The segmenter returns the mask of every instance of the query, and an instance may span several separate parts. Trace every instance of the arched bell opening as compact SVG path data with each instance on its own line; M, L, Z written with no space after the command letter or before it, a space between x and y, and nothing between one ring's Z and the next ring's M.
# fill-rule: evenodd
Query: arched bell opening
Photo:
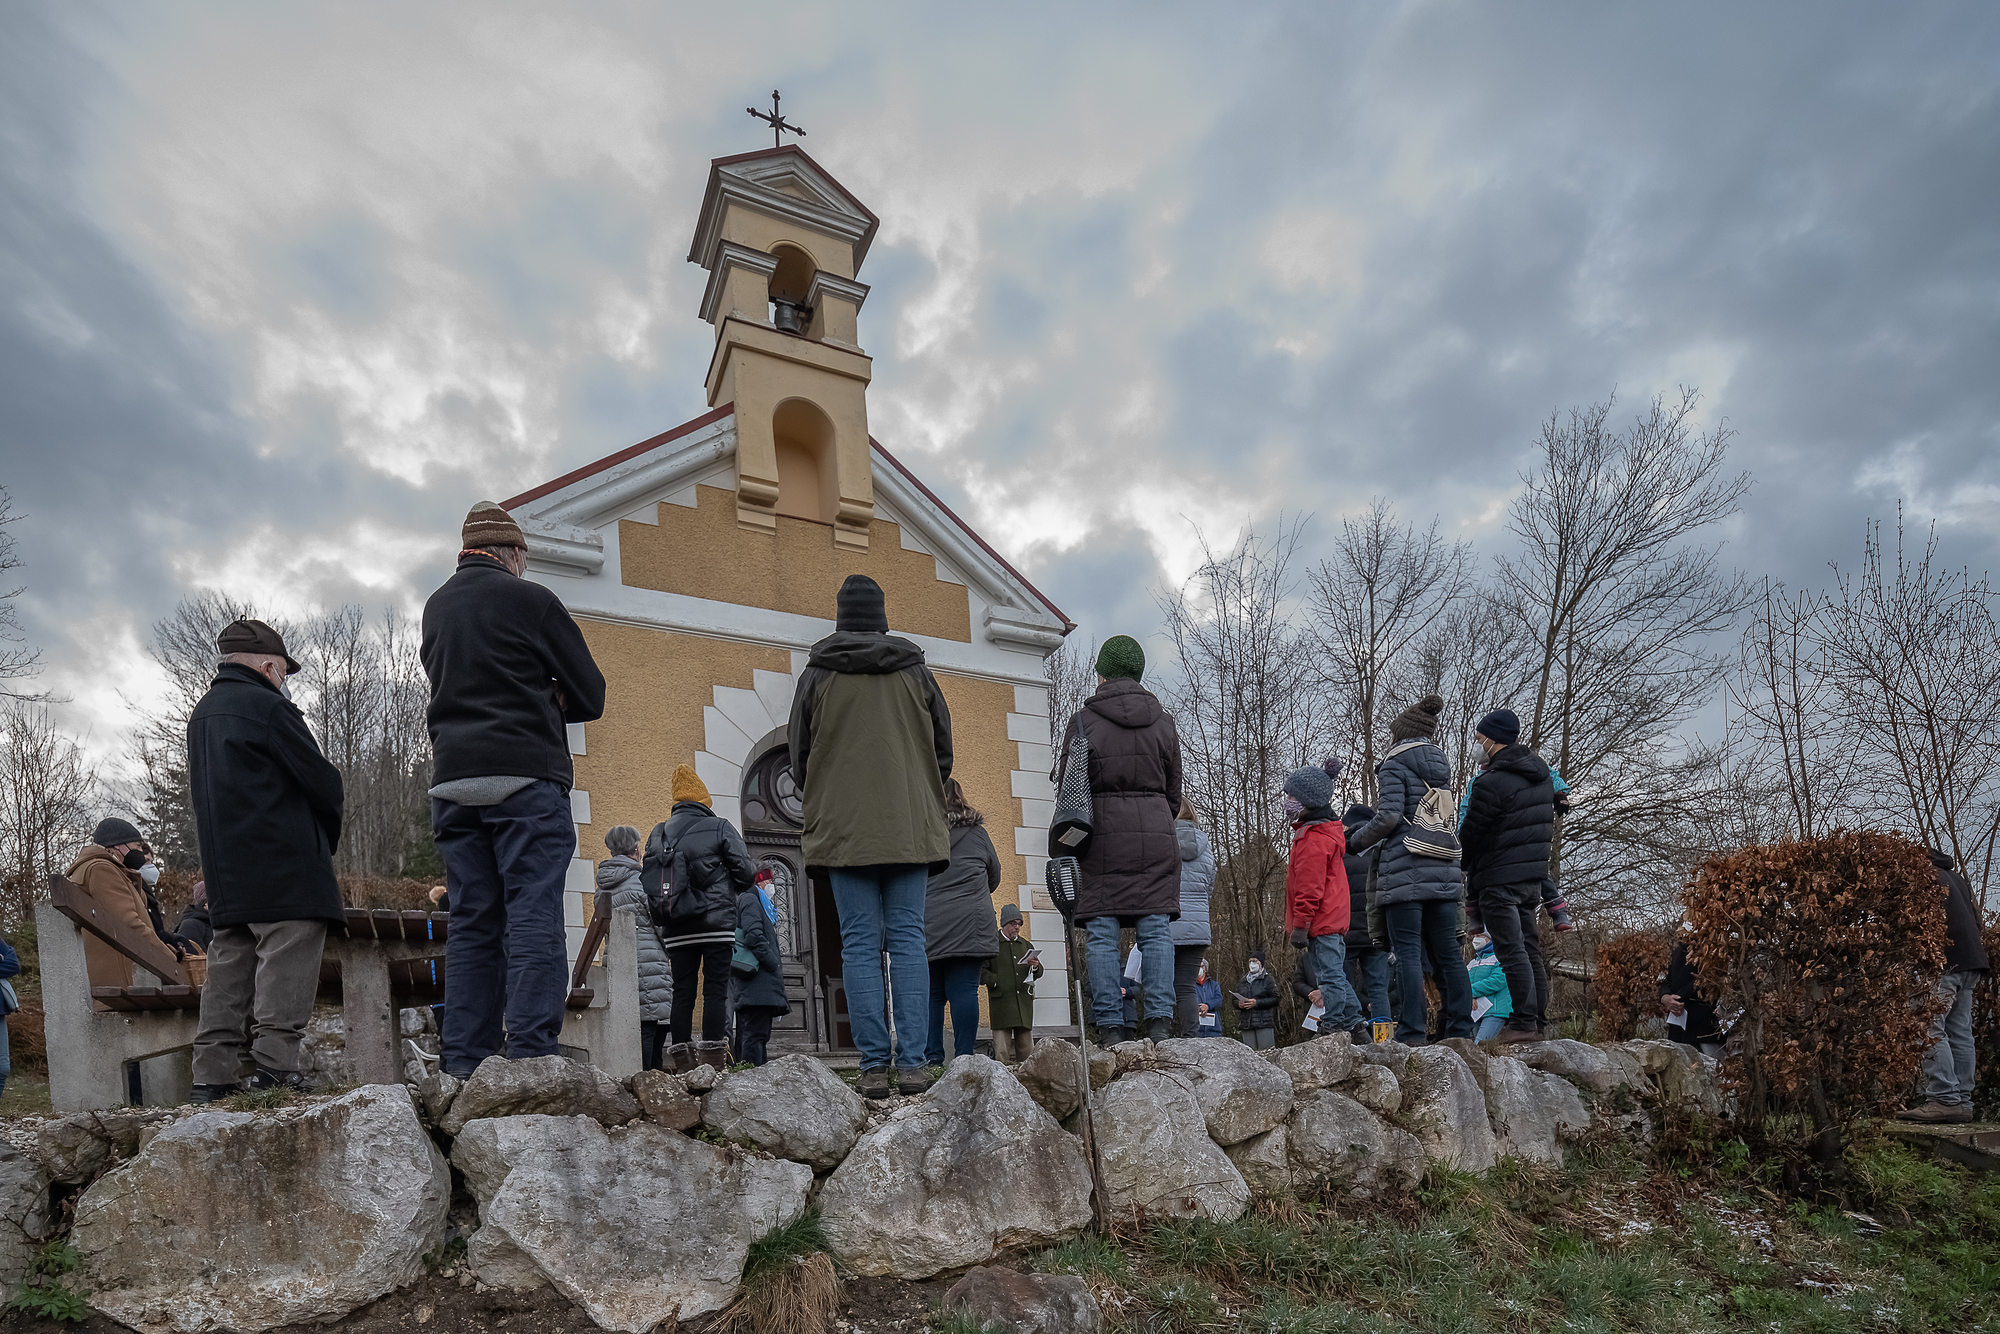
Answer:
M781 243L769 251L778 262L769 283L773 325L781 330L804 335L811 325L812 310L806 301L817 267L809 254L797 246Z

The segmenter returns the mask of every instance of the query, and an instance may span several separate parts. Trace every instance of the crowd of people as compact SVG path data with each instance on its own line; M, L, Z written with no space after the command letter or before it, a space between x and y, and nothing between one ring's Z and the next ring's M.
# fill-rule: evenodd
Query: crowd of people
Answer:
M1375 804L1334 808L1344 769L1337 756L1293 771L1271 796L1291 828L1282 925L1308 1027L1365 1042L1470 1038L1506 1046L1547 1040L1551 991L1538 911L1559 931L1575 928L1551 872L1551 850L1570 792L1504 707L1484 714L1473 734L1484 758L1459 793L1437 733L1445 701L1429 694L1393 717L1374 777ZM1017 1062L1031 1052L1040 955L1015 904L993 912L1002 863L982 817L954 777L951 713L919 645L890 633L883 589L855 574L837 592L834 633L813 645L797 682L785 743L804 806L802 860L829 883L839 922L844 990L863 1096L924 1092L945 1063L946 1012L955 1057L975 1050L982 985L995 1056ZM576 846L567 726L602 717L607 686L576 624L553 591L526 579L526 538L506 510L482 501L464 521L457 570L425 605L421 645L433 746L432 825L450 892L440 1059L445 1073L466 1078L487 1058L555 1055L569 990L561 893ZM150 892L158 862L137 827L107 818L68 872L127 927L208 959L193 1066L196 1100L211 1101L244 1087L304 1087L298 1059L328 933L346 930L332 860L341 832L342 788L285 685L298 668L276 630L252 619L221 631L216 677L187 726L191 783L204 876L188 913L169 931ZM1102 644L1095 690L1064 726L1051 778L1059 792L1088 790L1088 835L1079 850L1072 921L1083 931L1088 1023L1099 1041L1234 1036L1254 1048L1274 1046L1280 991L1267 948L1249 949L1242 979L1227 987L1209 971L1216 853L1186 792L1176 722L1146 686L1143 648L1123 634ZM772 884L690 764L673 770L669 812L644 836L631 824L609 830L595 888L636 920L642 1063L649 1069L766 1060L773 1023L790 1010ZM1968 886L1944 858L1953 940L1919 1121L1970 1118L1972 981L1987 968ZM1723 1040L1713 1008L1697 997L1683 947L1660 982L1672 1037L1713 1052ZM93 986L130 985L130 961L93 937L85 946ZM11 954L0 941L0 1007L10 1005Z

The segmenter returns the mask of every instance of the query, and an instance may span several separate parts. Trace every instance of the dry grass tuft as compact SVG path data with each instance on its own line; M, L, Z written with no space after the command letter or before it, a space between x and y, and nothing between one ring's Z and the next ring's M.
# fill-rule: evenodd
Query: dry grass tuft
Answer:
M772 1266L748 1281L736 1301L721 1314L715 1326L715 1334L826 1334L839 1310L842 1294L841 1284L830 1257L822 1251Z

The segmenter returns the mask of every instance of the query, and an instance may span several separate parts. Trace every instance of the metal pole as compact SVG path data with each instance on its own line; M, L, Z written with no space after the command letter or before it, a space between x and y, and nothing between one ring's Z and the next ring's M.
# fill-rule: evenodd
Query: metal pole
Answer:
M1080 1065L1082 1097L1082 1141L1089 1162L1093 1186L1092 1197L1094 1222L1100 1231L1109 1230L1108 1200L1094 1131L1094 1110L1087 1047L1087 1016L1081 977L1076 965L1073 916L1065 912L1065 952L1076 1000L1079 1035L1077 1048Z

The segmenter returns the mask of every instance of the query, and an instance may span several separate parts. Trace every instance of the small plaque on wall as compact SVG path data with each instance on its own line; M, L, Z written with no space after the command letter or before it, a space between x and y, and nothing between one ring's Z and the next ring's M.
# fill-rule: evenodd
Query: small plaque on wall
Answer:
M1038 885L1031 887L1031 907L1037 910L1058 911L1045 886Z

